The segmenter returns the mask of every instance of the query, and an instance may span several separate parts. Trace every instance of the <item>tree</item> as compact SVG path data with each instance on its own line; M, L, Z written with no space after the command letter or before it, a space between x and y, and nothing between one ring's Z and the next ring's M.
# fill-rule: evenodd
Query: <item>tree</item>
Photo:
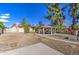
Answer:
M24 28L24 33L30 32L29 31L29 24L27 23L25 18L22 19L22 24Z
M48 15L44 17L47 18L50 22L51 24L50 25L55 27L55 31L56 33L58 29L59 32L59 30L63 31L61 29L63 28L63 24L65 19L65 16L63 12L65 9L65 7L62 7L61 4L57 3L52 3L54 4L48 4L47 9L48 7ZM59 29L59 27L60 27L60 28Z
M69 17L72 17L72 22L71 27L72 29L76 29L75 26L77 24L79 17L79 4L75 3L70 3L72 4L68 4L69 9L69 13L67 13L71 16Z
M1 32L0 33L4 33L4 30L5 26L3 22L0 22L0 28Z
M3 28L5 28L5 26L3 22L0 22L0 26L1 30Z
M63 23L65 19L65 17L62 11L64 10L64 7L61 7L60 4L56 3L52 3L54 4L49 4L48 7L48 16L46 16L47 19L51 21L51 25L61 25L59 26L63 25Z

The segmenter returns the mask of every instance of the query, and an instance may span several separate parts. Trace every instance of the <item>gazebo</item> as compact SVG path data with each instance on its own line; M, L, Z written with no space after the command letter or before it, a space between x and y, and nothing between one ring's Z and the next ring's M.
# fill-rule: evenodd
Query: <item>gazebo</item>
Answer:
M39 33L42 34L51 34L51 36L54 32L55 34L55 28L51 26L41 26L39 29Z

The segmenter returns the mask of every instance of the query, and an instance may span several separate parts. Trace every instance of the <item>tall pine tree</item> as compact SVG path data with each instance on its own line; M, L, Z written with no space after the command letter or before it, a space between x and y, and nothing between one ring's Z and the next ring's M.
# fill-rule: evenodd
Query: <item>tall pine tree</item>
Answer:
M25 18L22 19L22 24L24 28L24 33L28 33L29 31L29 26Z

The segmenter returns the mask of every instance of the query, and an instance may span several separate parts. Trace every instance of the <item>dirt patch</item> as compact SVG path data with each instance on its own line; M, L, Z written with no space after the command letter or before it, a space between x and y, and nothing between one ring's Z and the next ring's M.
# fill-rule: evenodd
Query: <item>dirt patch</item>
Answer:
M38 43L39 42L41 41L37 39L39 38L35 35L37 34L29 33L26 34L22 33L6 33L0 36L0 52L10 50L17 48L24 47L22 46L27 46Z

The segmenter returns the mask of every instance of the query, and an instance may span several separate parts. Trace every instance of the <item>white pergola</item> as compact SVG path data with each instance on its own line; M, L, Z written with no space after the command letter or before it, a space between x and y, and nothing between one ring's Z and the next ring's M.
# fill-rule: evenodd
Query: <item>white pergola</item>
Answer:
M40 34L42 29L42 34L45 34L46 31L44 30L49 29L50 31L51 36L53 34L53 30L54 30L56 29L51 26L42 26L39 28L39 32Z

